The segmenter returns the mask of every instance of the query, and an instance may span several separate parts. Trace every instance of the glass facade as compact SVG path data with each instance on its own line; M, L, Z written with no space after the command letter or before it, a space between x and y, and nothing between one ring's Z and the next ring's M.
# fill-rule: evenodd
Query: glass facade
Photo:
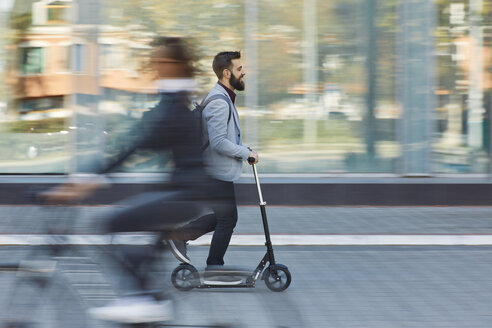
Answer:
M333 0L167 0L2 0L0 7L0 31L4 37L0 41L0 173L64 173L95 170L124 141L128 140L128 130L157 100L157 90L147 63L150 41L157 36L182 36L190 38L199 57L197 78L201 91L196 97L198 102L216 82L211 65L214 54L226 50L241 50L246 70L246 90L238 94L237 105L241 117L244 143L258 149L263 173L302 174L388 173L402 176L476 173L491 174L490 121L492 93L492 0ZM123 172L165 172L171 165L166 154L141 152L129 159L119 170Z

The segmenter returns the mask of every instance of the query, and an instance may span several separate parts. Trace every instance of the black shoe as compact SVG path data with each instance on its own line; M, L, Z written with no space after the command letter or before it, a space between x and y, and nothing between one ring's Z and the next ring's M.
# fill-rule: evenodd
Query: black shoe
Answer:
M191 261L189 257L187 255L186 242L182 240L168 240L165 242L167 242L169 246L171 251L177 259L183 263L185 263L189 264Z

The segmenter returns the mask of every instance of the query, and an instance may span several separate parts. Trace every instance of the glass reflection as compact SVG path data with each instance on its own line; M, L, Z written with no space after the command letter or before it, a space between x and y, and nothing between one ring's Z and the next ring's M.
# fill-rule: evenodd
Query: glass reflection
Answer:
M245 96L238 99L245 140L261 152L263 171L275 173L395 173L399 174L486 173L490 171L490 122L492 78L492 0L391 1L371 0L288 0L167 1L147 0L2 0L0 7L0 63L0 173L60 173L92 170L91 163L101 163L118 145L130 127L155 103L157 90L145 63L149 42L156 34L193 37L201 58L196 64L201 72L197 78L202 92L195 95L198 102L216 81L210 69L213 55L224 50L242 50L249 71ZM170 165L165 154L142 153L119 169L134 172L160 172Z

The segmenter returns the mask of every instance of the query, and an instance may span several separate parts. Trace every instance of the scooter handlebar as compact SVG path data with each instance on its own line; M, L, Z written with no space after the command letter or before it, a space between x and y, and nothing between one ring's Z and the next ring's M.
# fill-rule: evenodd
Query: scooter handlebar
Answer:
M255 159L254 157L248 157L247 161L248 161L249 164L254 164L256 160Z

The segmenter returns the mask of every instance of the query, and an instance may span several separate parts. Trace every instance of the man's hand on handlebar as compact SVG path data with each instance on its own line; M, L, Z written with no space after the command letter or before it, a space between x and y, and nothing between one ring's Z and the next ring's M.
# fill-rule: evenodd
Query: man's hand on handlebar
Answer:
M250 148L250 153L248 159L248 163L251 165L258 163L259 159L258 154L257 152L251 149Z

